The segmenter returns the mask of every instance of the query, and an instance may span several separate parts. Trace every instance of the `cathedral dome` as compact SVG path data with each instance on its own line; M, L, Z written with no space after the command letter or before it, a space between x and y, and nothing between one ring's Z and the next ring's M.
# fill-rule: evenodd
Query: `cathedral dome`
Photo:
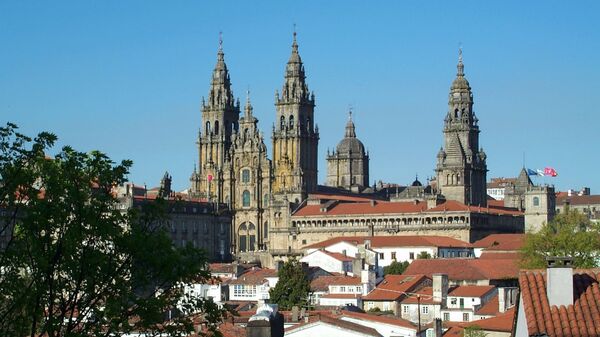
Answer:
M350 114L348 121L346 125L345 137L339 142L336 149L339 154L345 154L350 153L364 155L365 151L363 143L356 137L355 127Z

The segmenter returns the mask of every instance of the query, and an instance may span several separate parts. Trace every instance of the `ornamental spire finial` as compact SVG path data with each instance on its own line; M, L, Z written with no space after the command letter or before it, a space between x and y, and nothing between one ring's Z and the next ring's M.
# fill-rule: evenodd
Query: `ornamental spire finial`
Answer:
M222 47L223 44L222 31L219 31L219 52L222 52L223 48Z
M460 76L464 76L464 71L463 56L462 47L462 43L459 43L459 52L457 70L458 70L457 75Z

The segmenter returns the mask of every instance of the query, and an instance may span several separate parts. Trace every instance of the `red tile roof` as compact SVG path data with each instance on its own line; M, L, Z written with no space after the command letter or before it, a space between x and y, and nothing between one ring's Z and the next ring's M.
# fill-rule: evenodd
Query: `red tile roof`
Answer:
M424 304L440 304L440 301L434 301L433 296L433 291L432 287L424 287L412 293L406 298L402 300L401 304L419 304L417 303Z
M573 270L574 301L572 306L549 306L546 290L546 272L537 270L522 271L519 276L519 281L522 297L521 309L525 313L529 335L540 333L545 333L549 336L600 336L600 269L593 269L589 270Z
M447 273L450 280L489 280L512 279L518 278L519 269L518 264L518 260L512 259L475 259L453 258L451 259L419 259L412 262L406 270L404 274L424 274L429 276L435 273Z
M464 212L509 215L521 216L525 213L516 209L499 206L490 205L487 207L469 206L453 200L449 200L428 210L426 202L399 202L377 201L364 202L360 201L352 202L340 202L332 206L328 209L323 209L322 205L305 204L293 213L293 217L304 216L324 216L347 215L382 214L401 214L405 213L440 212Z
M387 247L462 247L467 248L471 247L471 244L457 239L443 236L404 236L399 235L395 236L364 236L336 237L304 247L306 249L317 249L326 248L334 244L342 242L347 242L354 245L360 244L364 244L365 240L370 240L370 247L374 248Z
M467 286L458 286L453 288L448 292L448 296L461 297L481 297L494 290L496 288L493 286L475 286L469 285Z
M443 323L445 327L450 328L442 336L463 336L463 331L465 327L476 326L485 331L512 332L515 315L515 309L511 308L505 312L498 315L499 316L468 322L445 322Z
M572 196L564 195L559 195L556 199L556 205L560 206L566 202L567 202L571 205L596 205L600 204L600 195L570 195Z
M357 285L361 285L361 280L359 277L355 277L339 275L332 276L321 276L316 278L312 280L310 285L312 291L327 291L329 285L351 285L355 286Z
M483 251L480 257L478 258L483 259L513 259L518 260L522 257L520 252L489 252Z
M364 300L379 301L396 301L406 296L405 292L411 292L418 288L425 283L429 283L430 279L423 275L416 274L412 275L386 275L383 281L363 298Z
M476 315L489 316L496 316L499 312L499 302L498 295L495 295L495 296L477 310Z
M339 261L345 262L349 262L353 261L353 258L348 256L341 253L331 252L324 250L323 250L319 252L321 252L329 256L330 256Z
M323 200L327 200L350 201L358 201L373 200L377 200L381 197L374 195L369 196L367 195L356 195L334 194L318 193L309 195L309 200L317 200L315 199Z
M252 269L247 271L241 275L237 279L229 281L229 284L238 284L255 285L262 284L267 280L264 280L268 277L277 277L277 270L271 269L256 269Z
M483 248L487 251L518 251L523 245L525 237L525 234L491 234L482 239L477 241L473 243L473 246L479 248Z

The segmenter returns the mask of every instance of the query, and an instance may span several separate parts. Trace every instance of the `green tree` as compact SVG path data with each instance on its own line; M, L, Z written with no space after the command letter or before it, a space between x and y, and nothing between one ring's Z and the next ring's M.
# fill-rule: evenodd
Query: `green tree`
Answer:
M306 272L303 270L301 262L295 259L290 259L284 263L278 272L279 279L275 287L270 290L270 298L271 302L278 304L280 308L287 310L291 309L294 305L302 306L306 305L309 297L310 289L310 284Z
M426 251L422 251L417 255L417 259L430 259L432 258L431 254Z
M597 267L600 256L600 228L599 224L592 223L584 214L580 213L576 210L570 210L567 208L564 212L555 216L553 220L548 223L543 225L537 233L527 233L522 250L521 259L521 266L524 268L546 268L546 257L554 257L567 256L573 258L574 266L578 268L588 268Z
M483 331L480 327L476 325L472 325L472 326L465 327L463 331L463 337L486 337L488 334Z
M185 335L194 329L191 315L176 315L167 320L167 314L184 310L188 313L203 313L210 329L214 330L221 317L221 312L212 301L192 297L184 293L185 285L211 276L204 268L206 261L204 253L191 247L176 249L161 224L166 218L165 213L156 208L141 212L118 210L114 187L125 182L131 162L126 160L116 164L100 152L82 153L65 146L51 159L45 153L52 148L57 138L51 133L41 133L34 139L18 133L16 125L10 124L0 128L0 268L0 336L111 336L137 331L150 335L162 332L171 336ZM165 202L159 200L157 204L164 206Z
M383 268L384 274L385 275L399 275L403 273L409 265L409 261L405 261L399 262L394 260L391 264Z

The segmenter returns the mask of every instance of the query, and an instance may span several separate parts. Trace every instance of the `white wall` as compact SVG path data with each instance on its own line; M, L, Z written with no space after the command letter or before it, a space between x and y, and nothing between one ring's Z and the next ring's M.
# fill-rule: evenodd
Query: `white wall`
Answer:
M307 263L311 267L319 267L329 272L339 272L337 273L352 272L352 263L350 262L344 263L332 257L321 251L314 251L314 252L301 258L300 261Z
M351 317L341 317L342 320L354 323L374 329L384 337L398 337L402 336L411 337L416 336L416 329L412 329L406 328L399 326L387 324L384 323L360 319Z

